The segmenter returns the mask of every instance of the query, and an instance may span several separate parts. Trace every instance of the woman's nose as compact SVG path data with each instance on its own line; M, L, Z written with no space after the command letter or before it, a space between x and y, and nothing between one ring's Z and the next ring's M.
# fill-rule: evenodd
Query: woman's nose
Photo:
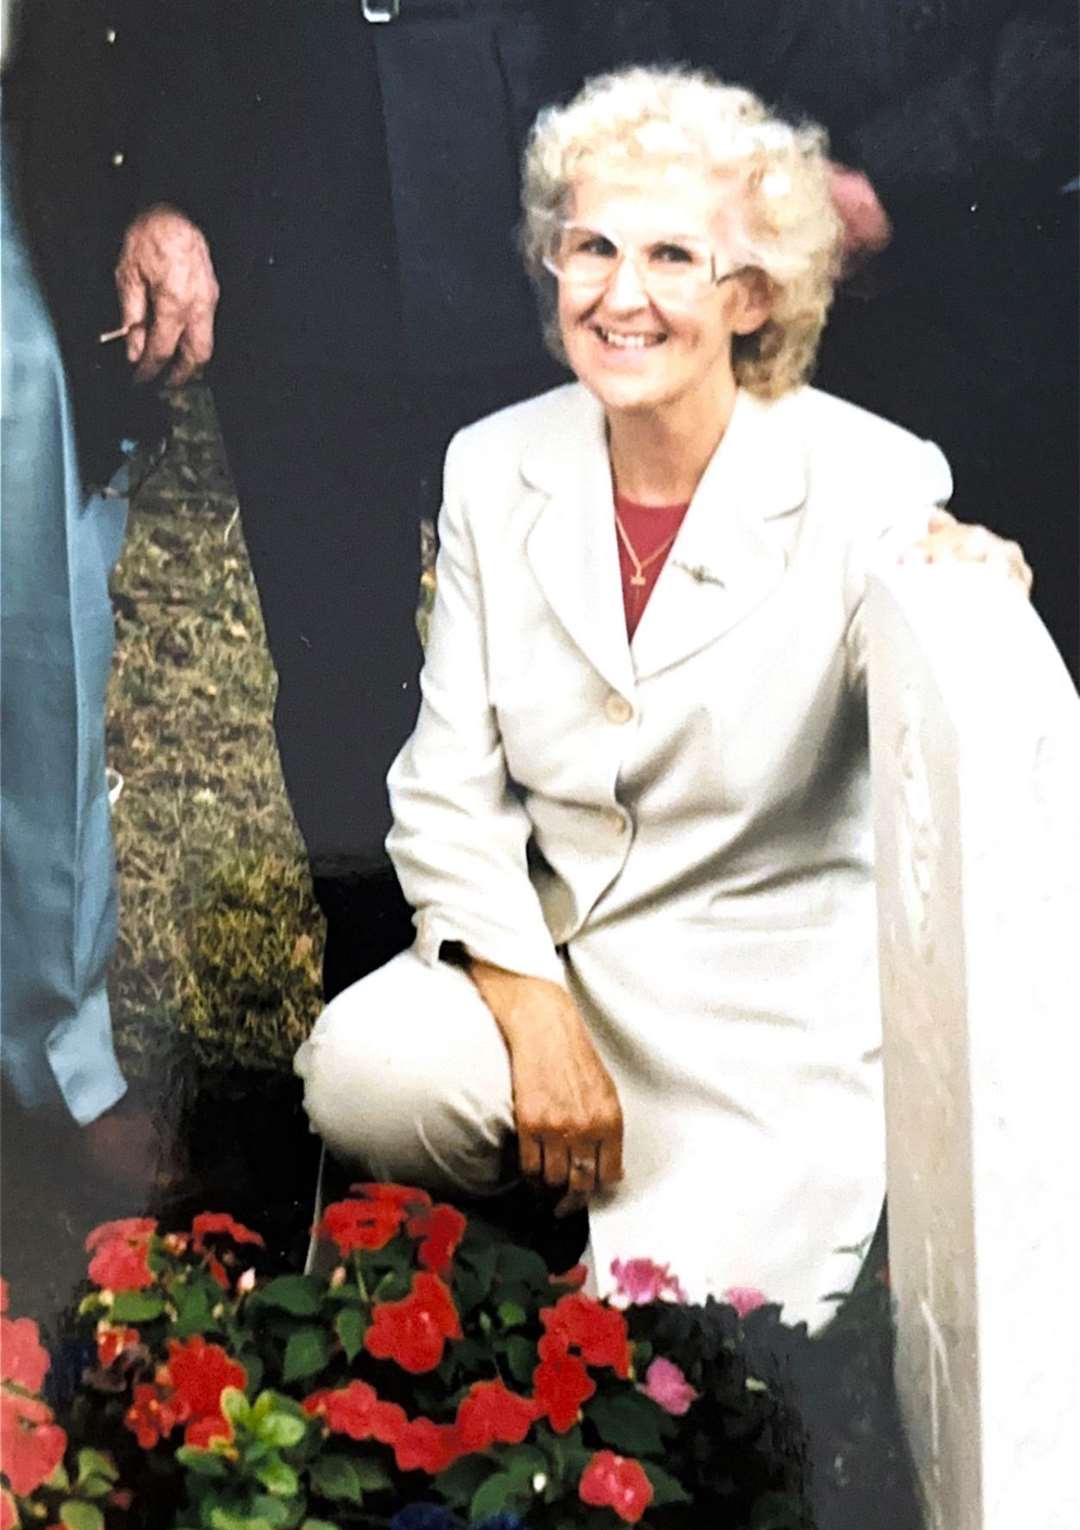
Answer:
M636 262L629 254L623 254L604 293L606 307L623 311L636 309L648 305L649 299Z

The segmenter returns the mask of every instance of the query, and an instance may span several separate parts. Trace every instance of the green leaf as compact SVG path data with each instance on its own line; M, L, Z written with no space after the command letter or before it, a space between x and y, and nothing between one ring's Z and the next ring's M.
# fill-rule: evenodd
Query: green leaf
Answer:
M499 1471L488 1477L475 1493L469 1507L469 1521L481 1520L499 1513L519 1494L519 1486L512 1475L506 1472Z
M514 1379L521 1383L529 1383L537 1364L536 1348L534 1343L520 1335L512 1335L508 1341L506 1347L506 1358L508 1367Z
M532 1479L539 1471L547 1475L550 1470L550 1464L546 1455L535 1446L522 1444L503 1448L499 1453L499 1467L514 1479L519 1488L526 1488L531 1492Z
M524 1307L514 1301L504 1301L498 1305L497 1314L503 1329L508 1329L520 1326L527 1321L527 1313Z
M287 1530L299 1522L305 1507L304 1500L300 1498L276 1498L263 1494L257 1494L252 1501L251 1508L258 1517L265 1520L272 1530Z
M653 1487L654 1491L652 1506L657 1507L674 1503L687 1503L692 1500L677 1479L660 1467L649 1461L643 1461L641 1464Z
M171 1326L170 1333L181 1339L196 1333L203 1333L217 1326L213 1317L210 1294L206 1286L201 1283L193 1286L176 1287L172 1293L177 1310L177 1317Z
M219 1405L222 1413L233 1425L243 1425L249 1422L251 1415L251 1405L241 1389L234 1387L226 1387L221 1392Z
M294 1495L299 1487L299 1480L296 1471L279 1457L273 1457L255 1468L254 1476L273 1496L285 1498Z
M537 1432L538 1441L550 1457L556 1474L563 1483L576 1485L590 1458L591 1452L584 1447L580 1426L576 1425L564 1435L558 1436L544 1424Z
M77 1486L83 1497L94 1498L104 1497L112 1491L115 1485L113 1481L95 1474L80 1480Z
M470 1455L459 1460L434 1478L434 1485L441 1496L451 1507L460 1507L469 1502L490 1473L490 1463L484 1456Z
M323 1519L305 1518L299 1530L340 1530L339 1526Z
M286 1346L283 1369L283 1379L286 1383L316 1374L326 1366L329 1358L328 1336L322 1328L304 1327L290 1335Z
M68 1499L60 1506L60 1520L67 1530L104 1530L104 1517L100 1509L95 1505Z
M43 1485L48 1488L58 1492L68 1492L70 1485L69 1475L62 1460L60 1460Z
M175 1452L176 1460L186 1468L199 1476L216 1479L225 1478L228 1474L228 1466L221 1456L214 1452L190 1446L181 1446Z
M258 1439L267 1445L279 1448L288 1448L299 1443L307 1431L308 1422L282 1411L267 1414L255 1427L255 1432Z
M236 1513L219 1505L210 1509L210 1522L211 1530L276 1530L268 1519L262 1516L249 1516Z
M81 1488L86 1478L93 1476L101 1477L112 1483L119 1478L119 1472L111 1456L87 1447L79 1450L77 1456L78 1484Z
M327 1498L358 1503L363 1501L363 1487L356 1466L350 1458L342 1455L327 1454L312 1461L309 1472L312 1489Z
M599 1395L586 1405L586 1415L605 1443L621 1454L633 1456L661 1454L663 1448L661 1436L661 1411L654 1402L639 1393L628 1392L611 1395Z
M378 1492L394 1486L393 1479L381 1461L373 1457L360 1457L353 1460L353 1464L362 1489L366 1492Z
M322 1290L318 1282L311 1277L300 1275L287 1275L275 1279L259 1292L257 1299L259 1304L273 1307L295 1316L313 1316L320 1310Z
M335 1332L343 1347L347 1359L351 1362L360 1351L367 1324L365 1317L358 1309L350 1307L339 1311L334 1323Z
M506 1244L499 1249L497 1262L498 1274L503 1284L521 1283L529 1287L538 1287L547 1290L549 1273L546 1264L539 1254L515 1245Z
M117 1323L138 1323L152 1320L162 1315L165 1309L163 1299L158 1295L135 1291L127 1291L116 1294L111 1309L111 1319Z

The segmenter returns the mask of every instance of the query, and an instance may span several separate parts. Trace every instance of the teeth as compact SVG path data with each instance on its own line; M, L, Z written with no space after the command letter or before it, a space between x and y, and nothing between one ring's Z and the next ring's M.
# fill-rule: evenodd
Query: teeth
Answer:
M617 348L634 349L642 349L646 347L661 343L662 336L638 334L625 334L608 331L598 327L597 331L605 342Z

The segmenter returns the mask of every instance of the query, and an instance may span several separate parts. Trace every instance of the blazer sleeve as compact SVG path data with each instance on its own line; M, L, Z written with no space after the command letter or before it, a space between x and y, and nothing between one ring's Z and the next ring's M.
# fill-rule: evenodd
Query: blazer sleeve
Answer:
M857 694L865 696L867 643L863 609L868 572L926 533L931 512L947 504L952 492L952 477L946 458L935 444L926 441L917 443L915 460L905 473L897 473L896 481L904 486L902 494L890 492L886 503L875 512L850 540L845 571L845 601L849 617L845 634L846 662L849 684Z
M386 845L406 897L416 911L417 951L429 965L438 962L443 942L458 942L473 956L511 971L563 983L562 968L528 874L527 849L532 824L509 778L495 712L489 699L484 601L466 503L466 446L458 436L447 454L434 608L420 685L421 703L417 726L392 766L387 779L394 821Z

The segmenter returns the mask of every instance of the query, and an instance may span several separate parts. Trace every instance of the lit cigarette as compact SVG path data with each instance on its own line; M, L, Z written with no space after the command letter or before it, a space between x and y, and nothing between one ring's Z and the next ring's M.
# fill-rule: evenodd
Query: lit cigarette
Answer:
M104 344L127 336L134 328L142 327L142 321L131 321L123 326L99 335L99 343Z

